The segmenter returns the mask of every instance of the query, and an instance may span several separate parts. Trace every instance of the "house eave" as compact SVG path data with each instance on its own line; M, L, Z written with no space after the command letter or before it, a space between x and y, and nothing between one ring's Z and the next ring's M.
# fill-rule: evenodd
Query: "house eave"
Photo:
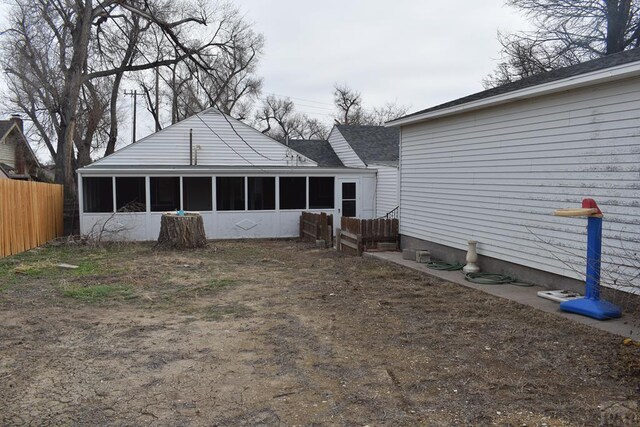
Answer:
M400 127L426 121L460 114L527 99L597 84L612 82L618 80L640 76L640 62L633 62L614 67L583 74L514 91L475 101L414 115L404 117L385 123L386 127Z
M161 175L238 175L237 174L258 176L267 174L282 175L333 175L342 174L351 175L355 174L360 175L376 174L375 170L360 168L336 167L292 167L282 166L266 167L244 166L132 166L96 166L86 167L77 170L78 175L84 176L113 175L122 175L137 176L154 174Z

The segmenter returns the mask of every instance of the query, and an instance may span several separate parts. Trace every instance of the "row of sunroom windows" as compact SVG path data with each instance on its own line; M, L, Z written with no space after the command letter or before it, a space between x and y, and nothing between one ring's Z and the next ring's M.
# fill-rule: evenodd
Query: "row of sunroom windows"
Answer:
M278 177L277 183L275 177L181 177L149 177L150 212L161 212L182 209L189 211L213 211L213 184L215 180L215 210L220 211L266 210L285 209L334 209L334 177ZM86 177L82 179L83 187L83 211L90 213L110 213L115 212L147 212L147 203L145 177ZM276 183L278 186L279 199L276 196Z

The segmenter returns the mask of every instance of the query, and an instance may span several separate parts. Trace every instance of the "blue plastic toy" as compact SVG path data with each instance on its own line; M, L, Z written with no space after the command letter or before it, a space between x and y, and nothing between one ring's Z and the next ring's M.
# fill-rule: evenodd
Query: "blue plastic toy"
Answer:
M576 209L561 209L554 212L554 215L563 216L588 216L587 237L586 289L586 294L584 298L576 299L563 302L559 305L561 310L586 316L601 320L620 317L622 313L620 308L609 302L600 300L601 247L602 245L602 221L603 215L596 203L593 199L584 199L582 202L582 208Z

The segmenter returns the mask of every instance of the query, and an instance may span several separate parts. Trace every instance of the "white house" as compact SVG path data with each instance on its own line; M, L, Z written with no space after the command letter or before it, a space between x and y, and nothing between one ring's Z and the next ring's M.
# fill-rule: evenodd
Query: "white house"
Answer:
M594 198L604 213L603 281L610 285L627 286L634 277L637 285L640 262L640 48L508 84L402 117L387 124L400 129L400 230L403 247L427 247L440 259L463 261L468 239L476 240L484 271L510 273L519 278L554 287L575 286L584 278L586 243L586 219L554 217L554 209L579 207L583 198Z
M322 166L308 157L266 136L254 129L213 109L209 109L164 129L78 170L81 233L86 234L105 229L119 235L109 237L136 240L155 240L158 236L162 212L174 210L198 211L202 213L207 238L260 238L297 236L299 218L301 211L327 212L339 217L343 215L373 218L375 213L376 170L339 166Z
M376 217L382 217L397 209L399 202L398 180L399 132L396 128L386 128L382 126L354 125L335 125L331 131L327 141L345 166L349 167L373 169L377 171L376 192Z
M26 180L37 179L40 166L36 156L25 137L23 131L23 123L19 116L14 116L7 120L0 120L0 179L10 178L13 179Z

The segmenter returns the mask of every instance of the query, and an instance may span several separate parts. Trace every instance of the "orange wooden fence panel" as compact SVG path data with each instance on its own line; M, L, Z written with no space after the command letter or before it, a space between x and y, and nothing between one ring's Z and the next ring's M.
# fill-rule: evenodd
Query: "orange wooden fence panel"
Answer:
M63 234L63 186L55 184L49 184L30 181L20 181L3 178L0 182L0 257L16 254L41 245Z

